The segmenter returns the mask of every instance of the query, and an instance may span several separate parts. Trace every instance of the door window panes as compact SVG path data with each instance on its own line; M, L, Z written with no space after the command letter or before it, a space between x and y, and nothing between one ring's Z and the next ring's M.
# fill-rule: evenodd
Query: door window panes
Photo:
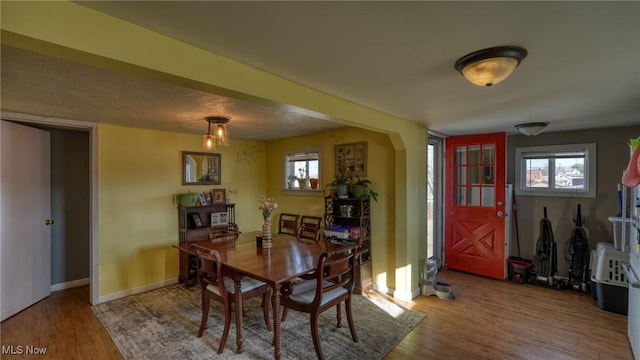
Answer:
M494 180L495 166L495 144L482 144L480 145L458 146L455 150L455 185L456 187L454 200L456 205L472 206L493 207L495 201Z

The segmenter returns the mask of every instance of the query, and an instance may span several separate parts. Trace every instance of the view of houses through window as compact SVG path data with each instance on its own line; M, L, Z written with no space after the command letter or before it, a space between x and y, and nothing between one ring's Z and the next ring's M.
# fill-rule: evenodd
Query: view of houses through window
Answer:
M526 187L551 188L566 188L583 189L585 185L584 180L584 156L579 157L563 158L526 159Z
M595 197L596 181L595 177L596 161L596 143L586 143L584 144L576 144L524 147L516 147L516 185L515 189L517 195L556 196L564 196L568 193L578 193L582 196L589 197Z

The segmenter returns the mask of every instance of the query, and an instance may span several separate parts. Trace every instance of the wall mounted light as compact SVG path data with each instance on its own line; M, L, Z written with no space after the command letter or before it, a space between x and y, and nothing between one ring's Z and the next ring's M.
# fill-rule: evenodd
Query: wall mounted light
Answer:
M540 133L547 127L549 123L547 122L537 122L533 123L528 123L515 125L515 128L519 130L523 135L530 136L534 136Z
M479 50L464 56L456 61L454 67L459 72L470 82L476 85L490 87L502 81L507 78L528 54L524 48L515 46L500 46Z
M216 146L217 145L229 146L229 140L227 128L227 123L229 122L229 118L224 117L220 116L210 116L205 118L208 123L208 130L207 134L203 136L203 146L204 150L210 151L215 150ZM214 124L214 133L211 132L211 124Z

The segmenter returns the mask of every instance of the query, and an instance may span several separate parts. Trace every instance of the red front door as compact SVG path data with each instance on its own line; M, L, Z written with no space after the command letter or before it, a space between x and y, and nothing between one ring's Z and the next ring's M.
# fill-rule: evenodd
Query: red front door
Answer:
M446 138L446 176L445 225L445 265L449 268L499 279L505 278L505 171L505 151L506 135L503 133Z

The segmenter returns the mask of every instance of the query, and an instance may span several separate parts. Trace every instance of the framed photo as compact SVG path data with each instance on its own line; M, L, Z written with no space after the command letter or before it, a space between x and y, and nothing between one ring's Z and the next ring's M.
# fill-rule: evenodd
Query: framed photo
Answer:
M205 195L206 201L208 205L212 204L212 192L205 192Z
M359 142L355 143L341 144L335 145L335 159L336 175L340 172L340 166L344 166L346 176L352 176L367 177L367 142Z
M205 206L208 205L208 204L205 193L204 192L200 192L198 195L199 195L199 198L201 206Z
M194 228L199 228L203 227L203 224L201 219L198 213L192 213L188 215L190 216L191 222Z
M228 224L228 214L225 212L214 212L216 213L211 213L211 226Z
M225 189L213 189L212 194L212 203L226 203L226 193Z

